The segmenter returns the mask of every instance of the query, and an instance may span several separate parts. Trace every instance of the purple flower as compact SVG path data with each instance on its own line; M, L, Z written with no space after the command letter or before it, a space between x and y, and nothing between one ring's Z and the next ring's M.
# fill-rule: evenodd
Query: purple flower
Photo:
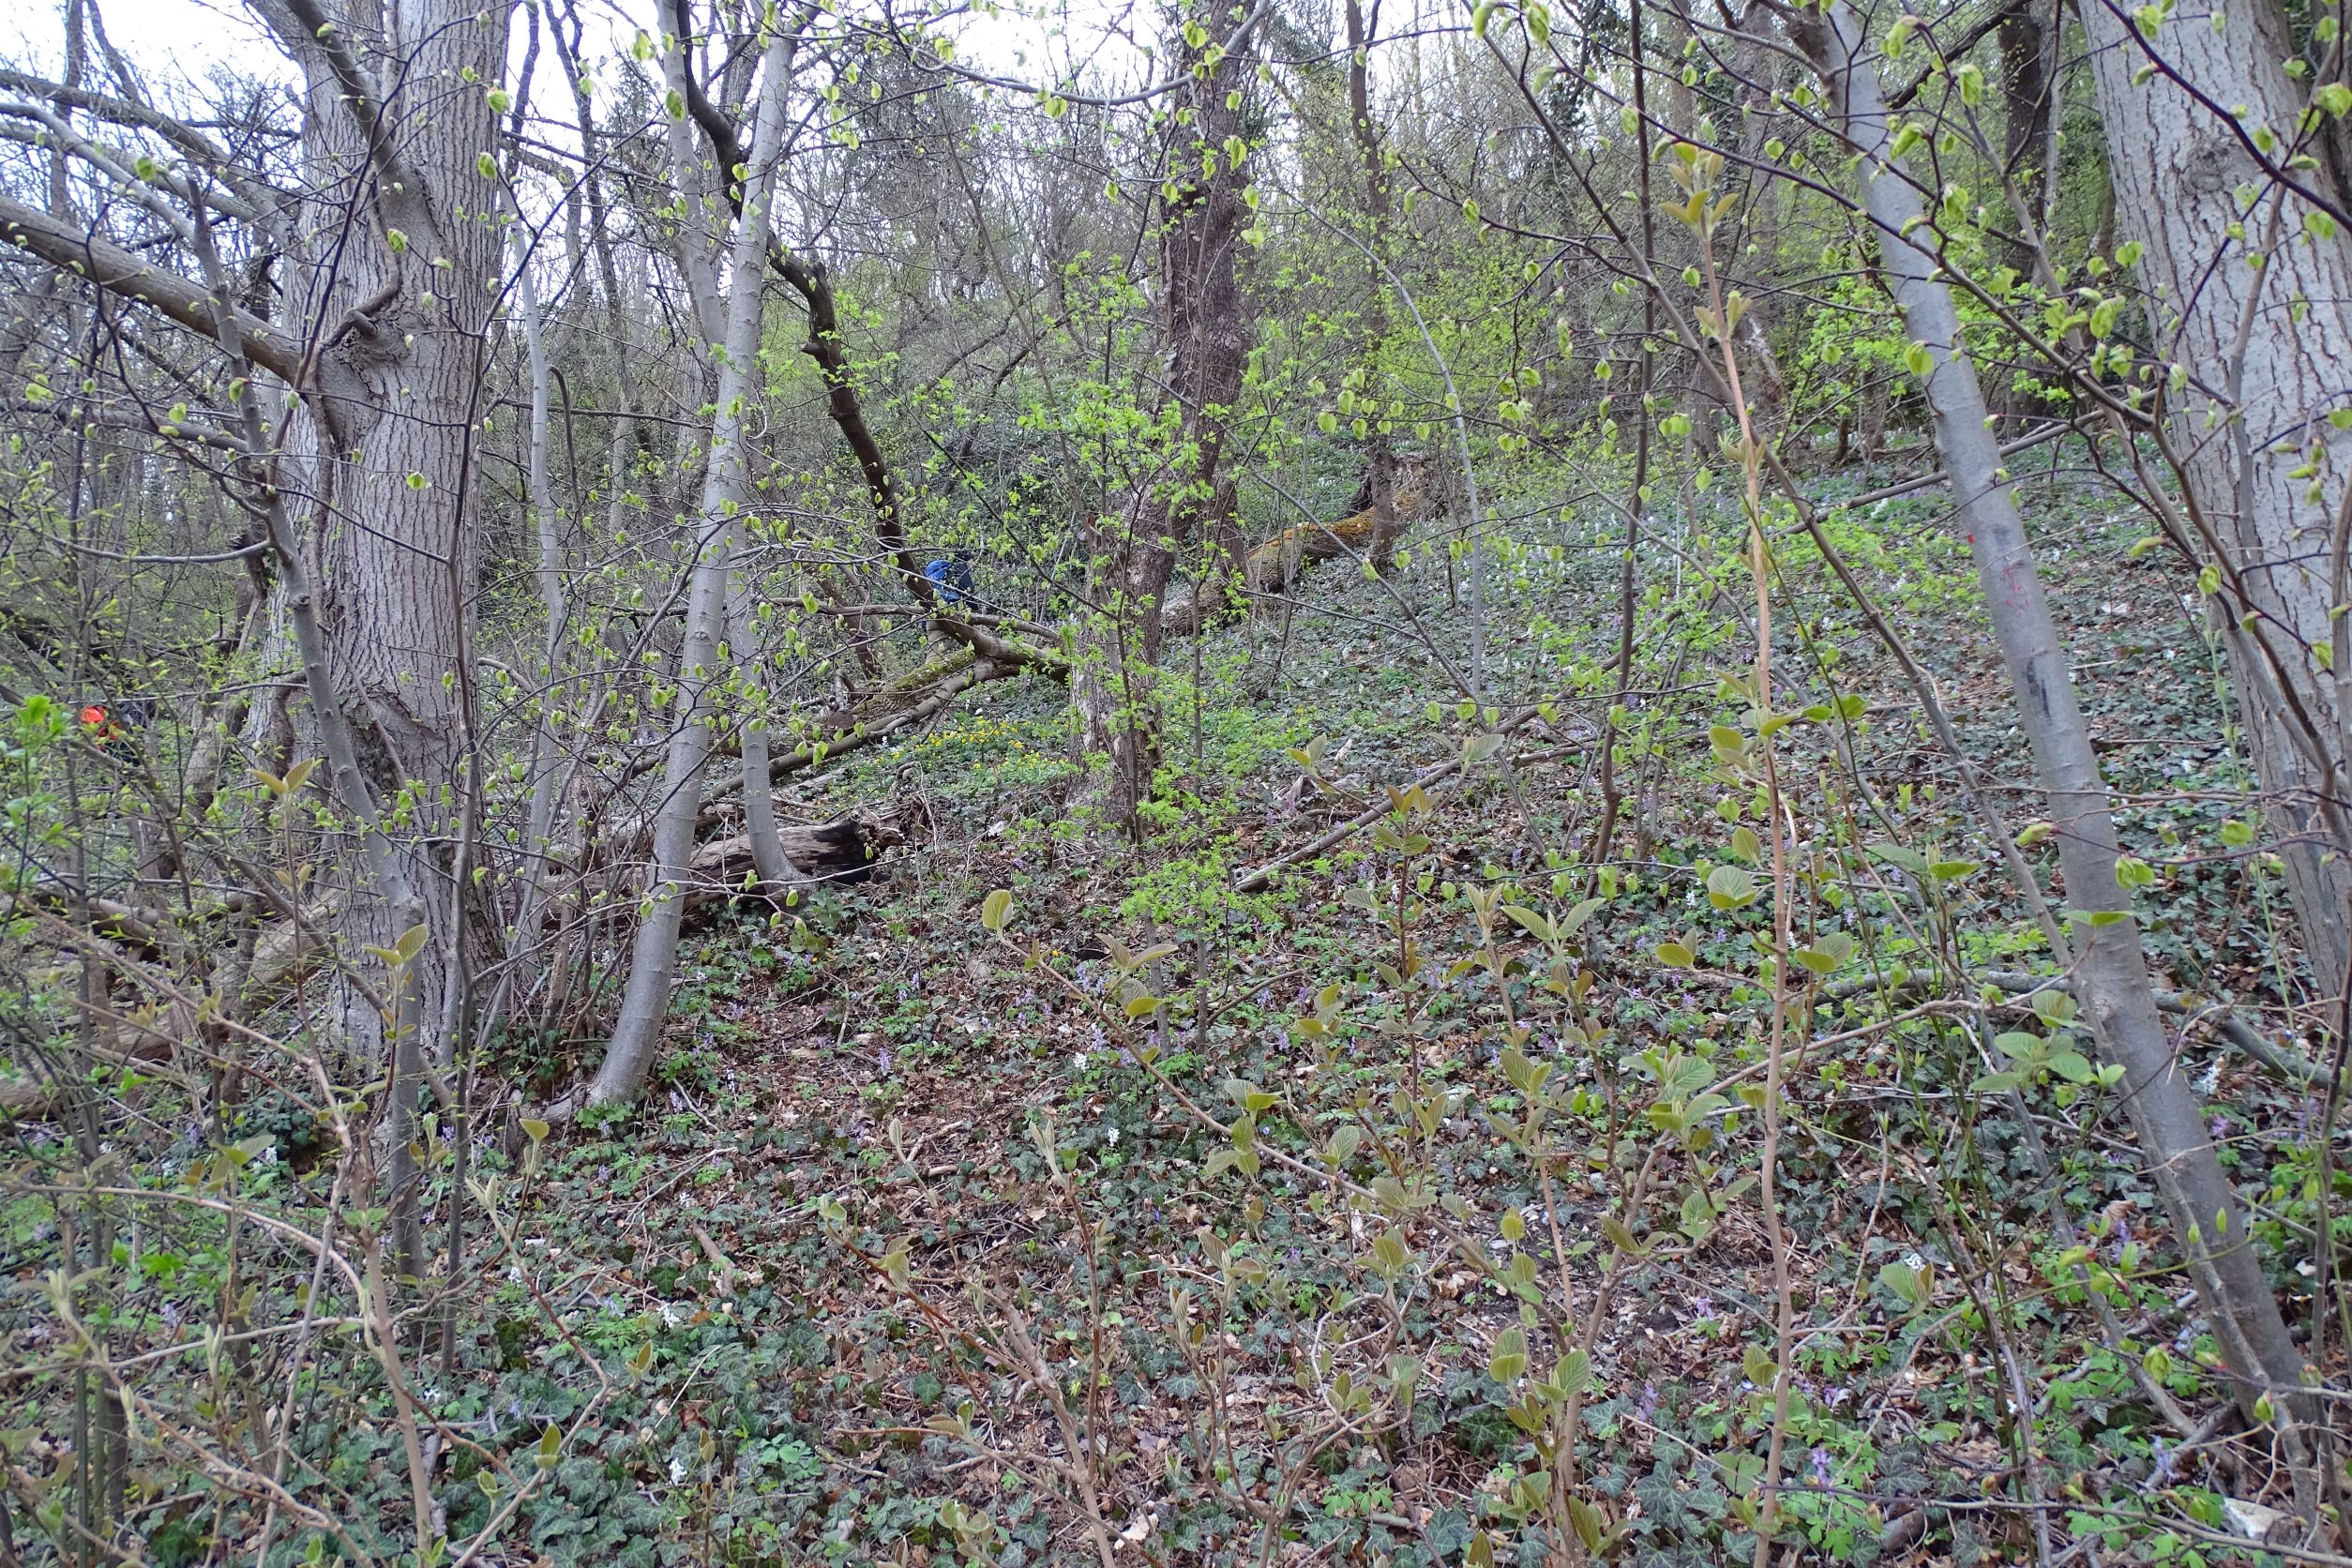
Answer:
M892 1054L886 1046L878 1049L878 1068L880 1073L885 1075L890 1073L892 1065Z
M1814 1485L1826 1488L1832 1485L1832 1476L1830 1467L1830 1455L1825 1447L1817 1446L1811 1452L1811 1472Z

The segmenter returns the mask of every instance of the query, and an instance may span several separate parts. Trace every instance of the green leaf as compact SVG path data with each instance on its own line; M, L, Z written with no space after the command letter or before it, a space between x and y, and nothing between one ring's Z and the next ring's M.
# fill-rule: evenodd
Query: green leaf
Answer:
M1516 1380L1525 1371L1528 1361L1527 1342L1524 1331L1515 1324L1505 1328L1498 1337L1488 1362L1488 1375L1496 1382L1507 1385Z
M1606 900L1598 897L1582 900L1554 925L1554 935L1558 940L1566 941L1595 912L1604 906Z
M1729 911L1744 907L1756 901L1759 895L1754 879L1745 869L1731 865L1715 867L1707 880L1708 897L1711 904L1719 911Z
M1548 1065L1535 1063L1515 1048L1507 1048L1503 1053L1502 1063L1507 1078L1516 1089L1531 1095L1539 1089L1551 1071Z
M1522 907L1506 905L1503 912L1530 935L1548 944L1556 940L1554 927L1548 918L1535 911Z
M1872 842L1865 846L1865 852L1873 858L1893 866L1916 877L1924 878L1930 874L1928 864L1923 856L1905 846L1890 841L1881 840Z
M1599 1223L1604 1234L1617 1249L1634 1258L1645 1257L1648 1250L1621 1221L1611 1215L1603 1215Z
M2052 1054L2047 1064L2052 1072L2074 1084L2087 1085L2093 1081L2096 1075L2090 1063L2078 1052L2072 1049L2061 1049Z
M981 918L984 928L992 934L1001 934L1006 927L1012 904L1012 896L1009 889L998 888L988 894L982 905Z
M1995 1046L2013 1060L2029 1062L2039 1059L2043 1049L2043 1041L2039 1037L2024 1031L2004 1032L1995 1037Z
M1659 961L1668 967L1681 968L1692 967L1696 961L1696 954L1682 942L1670 940L1659 942L1654 951Z
M1878 1280L1909 1307L1915 1310L1926 1304L1929 1293L1920 1271L1907 1261L1895 1260L1885 1263L1878 1272Z

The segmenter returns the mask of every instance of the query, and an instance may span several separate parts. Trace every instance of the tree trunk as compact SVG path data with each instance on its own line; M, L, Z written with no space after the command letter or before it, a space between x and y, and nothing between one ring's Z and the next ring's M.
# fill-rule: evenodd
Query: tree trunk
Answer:
M2283 1406L2301 1388L2303 1366L2268 1287L2239 1206L2207 1136L2200 1106L2174 1059L2155 1004L2137 927L2115 872L2119 852L2088 726L2075 699L2067 656L2038 578L1974 368L1960 353L1958 316L1937 258L1915 236L1929 234L1917 192L1892 153L1890 122L1877 79L1878 58L1851 10L1840 0L1828 10L1787 13L1791 38L1819 72L1847 140L1861 156L1864 201L1887 277L1911 338L1926 346L1934 361L1926 384L1936 441L1955 492L1958 519L1969 535L1987 609L2049 804L2071 906L2110 921L2078 925L2077 990L2104 1055L2124 1067L2121 1095L2182 1252L2248 1412L2266 1392Z
M2352 384L2352 249L2341 230L2305 234L2306 203L2275 185L2239 141L2238 127L2205 106L2243 107L2248 122L2291 136L2304 99L2280 65L2296 51L2274 7L2261 3L2230 8L2226 29L2183 21L2163 27L2156 49L2166 64L2143 86L2133 78L2152 57L2139 32L2098 4L2082 8L2121 230L2145 248L2137 270L2157 305L2155 362L2186 365L2191 379L2168 402L2170 442L2178 454L2194 537L2175 541L2223 570L2214 613L2229 649L2229 671L2318 992L2340 994L2352 966L2352 779L2345 770L2347 713L2309 651L2333 642L2329 555L2334 514L2302 467L2316 459L2320 485L2352 485L2352 435L2328 421ZM2234 190L2242 184L2262 192L2252 212L2240 211Z
M1754 369L1747 382L1752 423L1758 428L1778 430L1784 423L1788 389L1787 375L1772 342L1771 332L1780 293L1778 256L1781 214L1780 183L1766 153L1781 83L1791 67L1775 37L1775 17L1767 0L1751 0L1738 20L1737 72L1743 83L1740 144L1747 173L1747 198L1739 233L1746 239L1742 251L1731 259L1729 268L1750 303L1736 328L1738 348Z
M1160 313L1169 360L1168 385L1180 419L1178 444L1165 477L1152 485L1124 520L1098 520L1090 532L1089 609L1081 618L1073 689L1083 752L1109 760L1102 800L1107 815L1133 828L1137 809L1149 793L1159 749L1154 686L1167 587L1180 556L1199 573L1195 592L1203 615L1239 594L1244 555L1235 517L1235 482L1225 462L1226 422L1240 395L1251 327L1243 309L1235 263L1243 222L1244 175L1229 156L1241 143L1239 32L1189 34L1174 53L1184 74L1166 157L1171 195L1164 197Z
M746 804L746 835L761 891L778 900L813 883L795 863L780 838L771 791L770 696L767 687L767 661L756 656L756 628L747 583L731 595L730 633L731 662L747 676L743 682L740 750Z
M546 884L546 867L553 843L564 773L554 719L564 707L563 653L568 604L564 583L565 556L549 474L549 365L541 309L527 248L518 238L515 292L524 335L529 378L531 425L527 439L527 487L538 557L536 579L544 618L541 714L534 729L530 766L532 785L522 846L521 888L518 897L515 937L508 953L508 973L527 973L537 944L540 898Z
M2002 74L2000 86L2004 104L2003 171L2034 234L2021 234L2001 242L2000 260L2023 280L2034 276L2037 247L2033 237L2046 229L2048 204L2047 161L2057 81L2053 68L2057 28L2040 13L2047 0L2013 0L1998 23L1997 37Z
M2015 231L1997 243L1998 261L2021 281L2033 281L2046 237L2048 211L2048 161L2057 83L2054 68L2058 28L2055 16L2046 20L2041 12L2049 0L2013 0L1998 25L1998 39L2004 109L2003 168L2014 208L2008 222L1997 227ZM2043 401L2028 389L2017 388L2013 373L1996 388L1993 400L2004 422L2004 434L2017 433L2006 427L2043 412Z
M1098 794L1105 815L1134 829L1138 808L1150 793L1161 749L1154 686L1164 625L1161 611L1175 560L1174 548L1160 529L1158 510L1146 505L1121 518L1098 519L1088 530L1087 607L1080 613L1071 696L1081 723L1081 754L1104 759L1108 771Z
M497 226L483 219L504 208L498 186L477 164L501 137L486 84L505 79L505 17L456 0L430 0L393 9L330 0L283 0L262 9L303 69L306 107L303 158L311 198L302 212L304 253L288 270L280 319L298 333L327 323L317 379L283 443L313 508L303 543L316 557L317 612L336 687L345 698L362 768L379 801L413 800L399 839L403 874L427 909L434 932L410 977L425 996L439 997L460 932L450 928L446 845L460 791L461 697L476 560L473 467L485 355L502 259ZM356 945L389 946L400 934L380 889L351 902L346 932ZM363 1060L381 1056L384 1023L354 990L339 988L342 1031Z
M1369 555L1375 569L1384 573L1390 568L1395 541L1401 531L1395 501L1396 456L1387 425L1388 389L1379 360L1389 328L1381 258L1387 256L1392 196L1382 137L1370 113L1369 56L1376 20L1367 20L1362 0L1346 0L1345 20L1349 54L1348 105L1351 134L1364 166L1365 242L1374 254L1366 260L1366 287L1360 364L1372 406L1367 415L1368 509L1372 521Z
M702 775L713 748L712 718L721 677L717 654L728 613L731 570L729 544L747 484L746 416L757 384L770 210L784 145L785 119L802 19L785 20L768 40L740 219L733 238L712 438L695 542L695 564L661 802L654 831L654 882L641 909L623 1003L604 1061L588 1092L596 1105L626 1104L640 1093L657 1050L668 1012L686 888L691 874Z

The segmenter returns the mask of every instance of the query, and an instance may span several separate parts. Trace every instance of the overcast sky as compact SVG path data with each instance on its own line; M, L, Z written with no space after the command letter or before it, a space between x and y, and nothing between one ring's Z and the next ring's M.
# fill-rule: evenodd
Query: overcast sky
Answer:
M279 73L289 68L265 32L237 0L96 0L109 39L161 89L174 77L201 81L218 65L250 73ZM957 28L958 58L992 72L1043 84L1071 66L1070 39L1086 52L1075 64L1118 78L1139 77L1145 63L1111 24L1130 22L1152 26L1150 0L1133 8L1124 0L1059 0L1051 6L1059 23L1012 18L964 17ZM0 57L52 74L60 68L63 0L0 0ZM651 0L609 0L584 8L590 22L590 49L625 47L638 14L654 15Z

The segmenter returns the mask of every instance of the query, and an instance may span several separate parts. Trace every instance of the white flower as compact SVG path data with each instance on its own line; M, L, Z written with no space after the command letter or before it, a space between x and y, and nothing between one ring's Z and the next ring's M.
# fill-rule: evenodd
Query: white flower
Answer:
M1074 1064L1077 1071L1082 1072L1086 1069L1088 1062L1088 1053L1082 1050L1074 1053Z
M685 1459L681 1456L674 1456L670 1460L669 1470L672 1485L682 1484L687 1475L688 1468Z
M1108 1129L1108 1140L1109 1144L1115 1147L1119 1141L1120 1132L1116 1126Z

